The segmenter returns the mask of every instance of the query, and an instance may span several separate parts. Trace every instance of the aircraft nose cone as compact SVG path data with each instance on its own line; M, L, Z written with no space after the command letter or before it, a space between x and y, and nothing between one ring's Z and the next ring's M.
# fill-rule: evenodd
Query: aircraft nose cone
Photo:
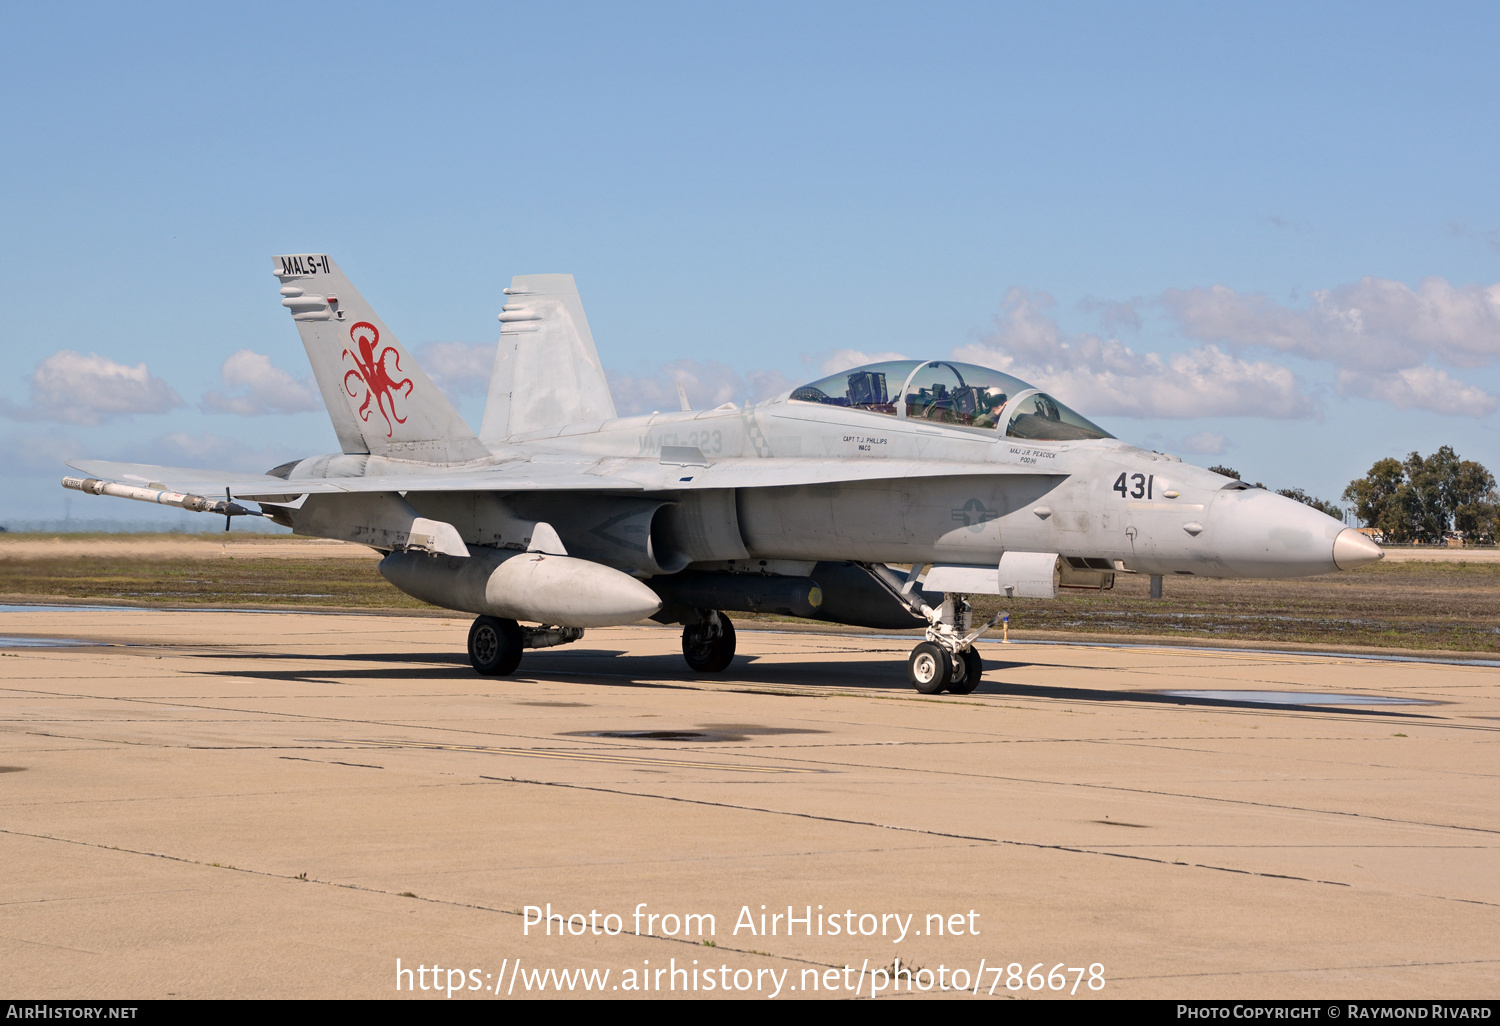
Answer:
M1364 535L1351 528L1346 528L1336 538L1333 545L1333 559L1339 570L1350 570L1382 559L1384 554L1380 547Z

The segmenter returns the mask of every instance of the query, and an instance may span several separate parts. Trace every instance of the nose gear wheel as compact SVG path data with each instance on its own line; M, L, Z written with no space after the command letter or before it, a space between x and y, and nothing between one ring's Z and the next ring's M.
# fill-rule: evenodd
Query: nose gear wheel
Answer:
M943 648L932 642L922 642L916 646L909 658L909 678L914 687L923 694L938 694L949 686L953 673L953 660Z
M948 686L948 691L953 694L970 694L976 689L981 681L983 669L983 663L982 658L976 650L971 647L955 661L955 671L958 667L958 662L963 664L963 674L960 679L955 672L955 678Z

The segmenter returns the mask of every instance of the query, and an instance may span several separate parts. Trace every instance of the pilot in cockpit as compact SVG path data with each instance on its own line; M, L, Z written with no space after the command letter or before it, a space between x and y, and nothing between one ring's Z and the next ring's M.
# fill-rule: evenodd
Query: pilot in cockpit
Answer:
M1057 441L1111 438L1111 435L1046 394L1001 371L973 365L941 361L898 360L867 365L847 370L792 390L787 397L789 401L813 403L973 429L1001 431L1005 437Z
M1008 397L1002 389L994 387L968 386L957 391L955 405L956 409L966 418L963 422L977 428L993 428L998 424L999 412L1006 404Z

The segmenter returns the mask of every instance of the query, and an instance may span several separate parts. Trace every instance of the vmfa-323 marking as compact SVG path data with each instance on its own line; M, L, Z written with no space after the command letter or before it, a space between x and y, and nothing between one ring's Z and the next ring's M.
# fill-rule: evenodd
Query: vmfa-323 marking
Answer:
M520 275L504 291L500 335L481 428L476 435L326 254L274 257L282 302L297 325L342 451L284 463L263 475L89 461L71 463L91 477L64 479L69 487L225 515L265 515L301 534L359 542L386 553L379 569L399 589L433 604L477 614L468 641L473 666L488 675L514 672L524 649L576 642L586 628L652 619L683 625L683 656L697 672L722 672L736 651L730 611L760 611L880 628L924 628L909 662L911 682L923 692L971 692L983 669L972 642L989 625L972 623L971 595L1053 598L1061 588L1110 588L1117 573L1273 578L1325 573L1378 560L1381 551L1360 534L1309 507L1117 440L1055 398L997 370L947 361L889 361L842 371L757 405L682 411L618 418L574 281L570 275Z

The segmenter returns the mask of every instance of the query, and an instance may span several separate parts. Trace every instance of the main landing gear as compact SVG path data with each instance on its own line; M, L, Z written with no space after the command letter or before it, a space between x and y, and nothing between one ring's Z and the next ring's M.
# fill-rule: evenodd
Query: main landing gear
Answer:
M516 621L483 615L477 618L471 626L468 639L468 651L473 668L482 675L508 676L518 668L524 645L524 635Z
M468 653L472 666L478 673L488 676L507 676L516 672L524 649L552 647L580 640L584 633L582 628L554 627L523 628L514 620L481 615L471 625L468 638Z
M682 638L682 649L685 660L690 668L699 673L720 673L730 665L736 649L736 636L732 621L723 613L716 610L699 610L699 620L684 627Z

